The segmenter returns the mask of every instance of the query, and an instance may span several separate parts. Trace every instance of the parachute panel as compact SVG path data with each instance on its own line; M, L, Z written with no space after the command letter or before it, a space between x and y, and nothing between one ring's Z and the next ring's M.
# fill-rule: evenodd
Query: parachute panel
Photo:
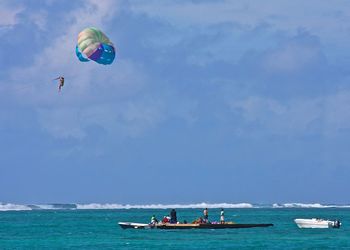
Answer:
M103 32L96 28L91 27L85 29L79 33L78 38L76 49L76 54L79 60L85 62L89 60L89 59L94 61L100 64L104 64L105 65L110 64L114 61L115 57L115 49L113 43L109 39Z

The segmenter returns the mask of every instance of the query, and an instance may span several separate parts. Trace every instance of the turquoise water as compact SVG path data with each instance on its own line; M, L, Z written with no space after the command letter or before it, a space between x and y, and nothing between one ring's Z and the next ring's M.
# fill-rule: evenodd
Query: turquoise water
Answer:
M263 228L209 230L211 229L193 230L155 230L151 229L139 230L128 229L124 230L118 226L117 221L148 222L153 213L159 218L171 211L167 209L126 209L104 210L43 210L21 211L6 211L0 212L0 249L350 249L350 208L325 208L319 209L309 208L305 209L299 208L295 209L257 208L244 209L225 209L225 218L239 223L273 223L275 227ZM310 218L317 217L328 219L339 219L343 224L340 229L299 229L292 220L296 218ZM178 219L190 221L202 215L202 209L177 209ZM213 221L219 219L220 209L209 209L209 218Z

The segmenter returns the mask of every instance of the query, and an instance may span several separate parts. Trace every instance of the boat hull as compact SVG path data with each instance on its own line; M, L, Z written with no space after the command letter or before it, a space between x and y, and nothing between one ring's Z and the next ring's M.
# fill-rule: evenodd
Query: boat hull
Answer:
M211 223L205 224L170 224L168 223L164 224L160 224L154 225L138 223L124 222L119 222L118 224L124 229L146 229L151 228L172 230L173 229L226 229L243 228L264 227L269 227L274 225L272 224L239 224L235 223L215 224L209 224Z
M314 218L312 219L296 219L294 220L298 227L301 228L317 228L321 229L330 228L339 228L341 224L339 221L334 221L319 219Z
M139 223L123 222L119 222L118 225L124 229L132 228L135 229L139 229L152 228L149 224Z

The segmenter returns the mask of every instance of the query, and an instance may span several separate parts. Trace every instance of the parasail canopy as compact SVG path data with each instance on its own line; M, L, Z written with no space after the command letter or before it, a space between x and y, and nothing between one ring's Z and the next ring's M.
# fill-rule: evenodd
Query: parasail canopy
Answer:
M98 29L93 27L89 27L80 32L78 36L78 41L76 47L76 54L79 60L83 62L88 62L86 61L92 60L100 64L108 65L112 63L115 57L115 49L113 43L109 39L102 31Z

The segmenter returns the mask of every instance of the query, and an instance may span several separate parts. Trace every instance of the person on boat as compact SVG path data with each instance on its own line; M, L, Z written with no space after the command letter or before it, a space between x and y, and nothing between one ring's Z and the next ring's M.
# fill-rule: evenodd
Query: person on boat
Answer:
M55 80L59 80L59 86L58 87L60 93L61 90L64 85L64 77L62 76L58 76L60 77L53 79Z
M220 214L220 224L225 224L224 215L224 210L222 207Z
M203 218L201 217L199 217L199 218L193 221L192 224L203 224L204 222Z
M168 216L164 216L162 220L162 223L166 224L164 223L169 223L170 222L170 218Z
M204 223L208 223L208 210L206 207L203 212L204 218Z
M172 209L170 215L170 223L172 224L176 224L177 222L177 217L175 209Z
M155 216L154 214L151 218L151 223L149 224L154 225L158 223L158 221Z

